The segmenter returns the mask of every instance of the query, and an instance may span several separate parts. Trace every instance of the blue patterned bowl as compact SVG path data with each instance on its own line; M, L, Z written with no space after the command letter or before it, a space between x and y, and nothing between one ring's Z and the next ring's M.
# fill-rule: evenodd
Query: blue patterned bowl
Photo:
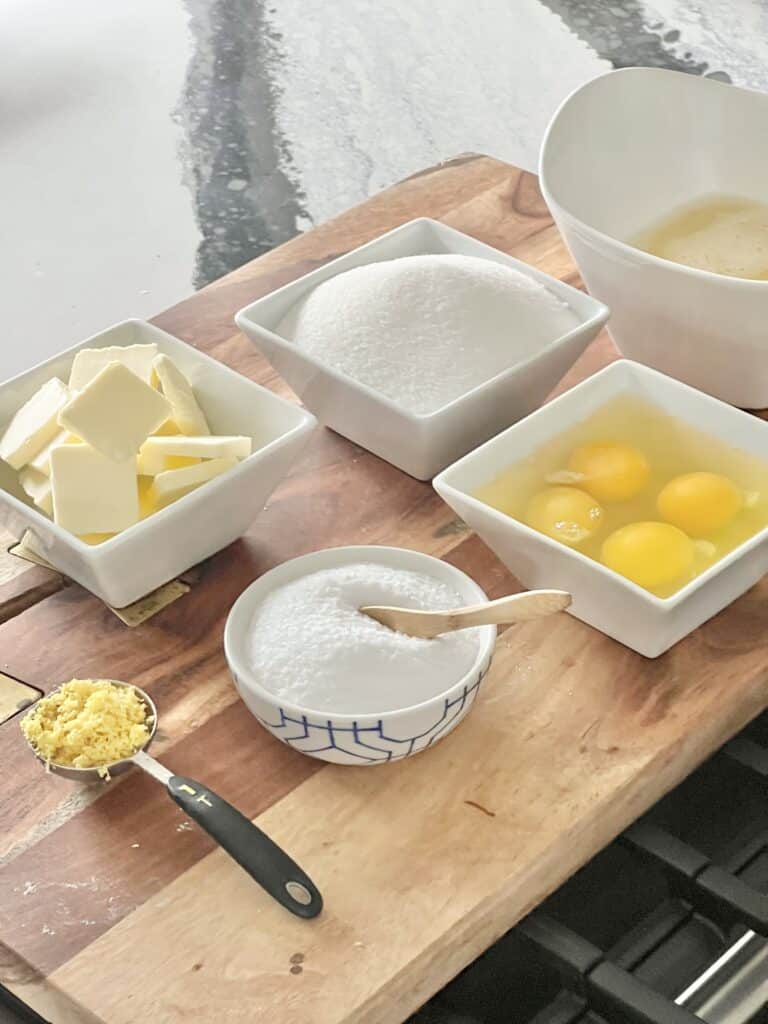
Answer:
M398 760L424 750L448 734L467 714L475 700L490 663L497 635L496 626L482 626L480 650L471 669L442 692L422 703L376 714L369 713L360 715L319 712L284 701L261 685L249 668L246 647L248 630L255 608L271 590L307 574L341 565L359 562L372 562L415 572L429 573L457 590L468 605L488 600L481 588L467 575L450 564L423 553L406 549L380 546L351 546L325 549L288 561L266 573L243 592L229 613L224 634L225 654L238 692L249 709L261 724L283 742L305 754L337 764L369 765Z

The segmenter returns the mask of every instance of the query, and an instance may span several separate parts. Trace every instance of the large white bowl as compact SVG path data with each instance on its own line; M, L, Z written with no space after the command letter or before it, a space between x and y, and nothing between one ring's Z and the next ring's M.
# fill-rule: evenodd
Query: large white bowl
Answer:
M306 405L324 424L418 479L429 479L454 460L536 408L541 403L606 322L609 312L603 304L566 284L467 235L428 218L420 218L407 223L301 277L237 312L236 324L260 349ZM540 282L574 310L580 322L571 331L552 341L533 356L514 365L430 414L412 413L381 394L301 350L296 344L275 333L282 316L307 292L325 280L354 267L409 255L452 253L473 256L506 264Z
M472 496L477 489L616 397L629 394L643 398L698 429L764 460L768 454L768 423L695 390L638 363L620 359L457 462L434 480L434 487L447 503L476 531L527 588L563 588L574 595L568 612L647 657L656 657L745 592L768 571L768 528L762 530L671 596L663 600L592 559L536 531Z
M658 69L624 69L601 76L578 89L560 106L547 131L541 152L540 175L542 191L590 292L611 306L610 333L621 352L742 408L768 407L768 282L734 278L686 267L638 250L627 242L676 207L708 193L728 193L765 201L768 158L768 95L692 75Z
M278 739L305 754L333 763L351 765L372 765L398 760L424 750L448 734L466 716L476 699L481 682L490 664L497 633L496 626L481 627L481 642L477 657L470 670L432 698L419 704L376 714L358 715L320 712L285 701L264 687L250 670L247 648L248 631L256 607L275 588L311 573L350 563L368 562L431 575L456 589L468 605L488 600L481 588L462 571L434 557L412 550L381 546L349 546L321 550L288 561L267 572L244 591L231 609L225 626L224 649L231 673L240 696L259 722Z
M255 451L230 471L98 546L89 545L39 512L20 488L15 471L0 461L0 521L18 536L27 528L33 535L36 548L54 566L114 607L124 607L231 543L245 531L263 507L271 491L292 466L317 422L312 415L147 322L128 319L0 385L0 425L8 422L15 411L48 379L57 375L66 382L75 353L81 348L152 343L174 360L190 380L214 433L252 436Z

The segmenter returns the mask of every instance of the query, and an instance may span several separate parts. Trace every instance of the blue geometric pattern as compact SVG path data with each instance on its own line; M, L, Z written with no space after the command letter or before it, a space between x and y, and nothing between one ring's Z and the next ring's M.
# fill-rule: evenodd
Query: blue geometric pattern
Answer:
M306 754L330 760L342 761L346 760L361 764L374 764L399 760L432 745L458 724L474 702L487 669L487 664L472 685L463 687L461 693L451 699L446 698L438 718L427 728L416 735L405 738L389 735L382 718L372 725L357 722L341 725L330 719L323 722L310 721L306 715L292 715L279 708L279 720L272 721L256 715L261 724L283 742Z

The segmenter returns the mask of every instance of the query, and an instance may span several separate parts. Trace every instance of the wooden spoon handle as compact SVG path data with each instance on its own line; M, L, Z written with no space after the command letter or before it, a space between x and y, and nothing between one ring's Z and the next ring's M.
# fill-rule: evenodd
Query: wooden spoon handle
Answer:
M454 629L491 624L507 624L526 621L549 615L563 610L570 605L572 598L568 592L556 590L539 590L511 595L483 604L450 611L445 613L451 625L447 628Z
M537 590L507 596L484 604L439 612L382 606L366 606L359 610L390 628L416 637L431 638L447 632L476 626L506 624L525 621L559 612L568 607L572 599L569 593L558 590Z

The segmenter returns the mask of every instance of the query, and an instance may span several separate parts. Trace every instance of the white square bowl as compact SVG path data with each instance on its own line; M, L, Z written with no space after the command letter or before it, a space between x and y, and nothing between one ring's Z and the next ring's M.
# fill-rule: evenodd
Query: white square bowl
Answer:
M667 599L659 598L592 559L549 538L473 497L475 490L623 393L641 397L699 430L764 460L768 452L768 423L635 362L620 359L457 462L434 480L434 488L488 545L527 588L563 588L574 595L570 613L648 658L657 657L745 592L768 571L768 527L759 532Z
M428 218L420 218L407 223L301 277L237 312L236 324L260 349L306 405L324 424L418 479L430 479L448 464L533 410L541 403L607 321L609 310L602 303L550 276L467 235ZM537 354L513 366L430 414L414 414L370 388L302 351L296 344L274 332L282 318L303 295L329 278L356 267L409 255L445 253L468 255L503 263L537 280L571 307L580 320L575 328L543 347Z
M75 353L83 348L153 343L176 362L192 384L214 433L248 435L254 439L254 452L228 472L98 546L89 545L57 525L36 509L21 489L14 470L0 462L0 522L17 535L28 528L40 553L61 571L116 608L128 605L237 539L262 509L270 493L296 460L317 420L310 414L147 322L127 319L26 372L0 385L0 424L6 424L17 409L48 379L57 375L66 382Z

